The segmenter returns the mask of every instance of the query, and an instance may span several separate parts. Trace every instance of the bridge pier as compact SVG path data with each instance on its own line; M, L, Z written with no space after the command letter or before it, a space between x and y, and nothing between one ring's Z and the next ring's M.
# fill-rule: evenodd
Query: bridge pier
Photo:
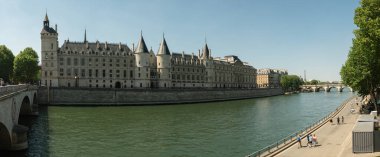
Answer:
M323 87L325 91L326 92L330 92L331 91L331 87L326 86L324 87Z
M350 92L354 92L354 90L350 87L348 87L350 91Z
M33 104L31 105L32 109L31 107L32 110L30 114L28 115L33 116L38 116L39 115L38 108L38 104Z
M313 92L319 92L319 87L312 87Z
M339 92L343 92L344 87L339 86L337 87L336 87L338 91Z
M11 146L9 150L21 150L26 149L28 148L27 133L29 129L25 126L16 124L16 125L13 126L12 133L12 142Z

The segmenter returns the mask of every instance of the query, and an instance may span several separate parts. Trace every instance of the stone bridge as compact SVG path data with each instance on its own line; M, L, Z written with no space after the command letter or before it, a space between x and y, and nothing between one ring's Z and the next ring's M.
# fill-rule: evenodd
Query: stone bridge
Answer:
M344 88L348 88L352 93L353 91L354 90L350 87L343 84L323 84L319 85L303 85L301 86L302 90L307 90L315 92L320 92L318 91L322 90L326 92L330 92L332 88L336 88L338 92L342 92Z
M20 116L38 115L37 92L37 86L25 85L12 85L10 86L0 87L0 150L20 150L28 148L27 134L28 128L25 126L19 124Z

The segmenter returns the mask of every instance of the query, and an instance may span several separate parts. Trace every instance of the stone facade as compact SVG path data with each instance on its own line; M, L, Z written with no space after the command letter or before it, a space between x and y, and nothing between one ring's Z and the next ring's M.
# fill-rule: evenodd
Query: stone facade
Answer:
M280 83L282 74L283 75L287 75L288 74L287 70L281 69L259 69L257 72L257 82L258 88L278 88L282 85Z
M41 86L58 87L105 88L168 88L256 88L256 69L248 64L243 62L236 56L230 55L223 58L212 58L211 51L206 43L202 51L198 51L198 55L181 53L171 53L164 37L163 38L159 49L156 55L152 50L148 50L143 37L141 34L137 47L130 49L127 45L119 43L110 43L106 42L102 43L98 41L94 42L87 41L85 32L84 42L73 42L66 39L60 48L58 45L58 34L57 27L54 29L49 26L49 20L46 14L41 35L41 47L42 63Z
M190 88L185 90L177 88L171 89L167 88L153 89L149 90L143 89L130 89L100 88L66 88L68 87L50 88L40 87L38 91L38 101L40 104L55 105L98 105L102 106L111 105L143 105L166 104L192 103L203 102L223 101L228 100L246 99L279 95L283 94L282 88L266 88L244 89L233 89L233 88L221 90L217 88L205 88L201 90L194 88Z

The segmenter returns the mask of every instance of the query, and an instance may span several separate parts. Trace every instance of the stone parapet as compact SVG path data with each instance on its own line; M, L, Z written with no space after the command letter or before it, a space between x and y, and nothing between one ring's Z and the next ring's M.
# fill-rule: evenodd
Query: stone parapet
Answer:
M168 104L193 103L219 101L234 100L280 95L284 94L281 88L253 89L145 89L147 90L139 89L98 89L90 88L86 89L82 88L47 88L41 87L38 92L39 103L49 105L98 105L102 106L113 105L145 105Z

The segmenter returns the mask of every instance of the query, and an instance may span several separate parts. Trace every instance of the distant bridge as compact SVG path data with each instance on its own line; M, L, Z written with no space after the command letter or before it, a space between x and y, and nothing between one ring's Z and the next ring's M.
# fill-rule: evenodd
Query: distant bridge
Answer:
M342 92L344 88L348 88L352 93L353 91L354 90L350 87L343 84L322 84L320 85L302 85L302 90L307 90L315 92L320 92L318 91L322 90L326 92L330 92L332 88L336 88L338 92Z
M29 85L16 85L12 86L0 87L0 150L20 150L28 148L27 134L28 128L25 126L19 125L19 120L20 116L27 115L38 115L37 92L37 87Z

